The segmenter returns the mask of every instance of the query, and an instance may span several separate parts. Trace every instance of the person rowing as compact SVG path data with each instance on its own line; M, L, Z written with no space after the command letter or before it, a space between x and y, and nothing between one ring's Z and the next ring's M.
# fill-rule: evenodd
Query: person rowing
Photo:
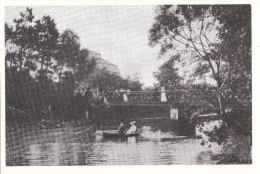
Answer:
M123 122L121 122L118 130L118 134L120 135L124 135L125 133L125 127Z
M129 134L136 133L137 129L136 125L136 121L132 121L131 123L130 121L131 127L127 130L126 134Z

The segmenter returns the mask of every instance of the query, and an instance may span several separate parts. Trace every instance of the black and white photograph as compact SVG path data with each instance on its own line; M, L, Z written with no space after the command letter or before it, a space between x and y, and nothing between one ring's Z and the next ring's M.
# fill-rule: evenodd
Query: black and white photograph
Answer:
M192 165L253 165L252 152L253 145L252 112L252 4L208 4L169 4L147 5L98 5L16 6L4 6L4 26L5 52L4 63L5 111L4 119L5 163L6 167L23 166L91 166Z

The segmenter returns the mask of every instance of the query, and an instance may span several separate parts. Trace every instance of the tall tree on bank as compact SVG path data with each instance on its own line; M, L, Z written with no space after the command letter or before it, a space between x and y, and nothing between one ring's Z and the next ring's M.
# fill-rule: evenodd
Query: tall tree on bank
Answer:
M235 67L231 69L230 77L227 83L224 94L225 94L225 98L229 100L228 102L234 102L238 98L242 100L251 100L252 94L252 87L251 64L251 5L235 5L222 5L220 6L212 6L212 10L214 15L222 26L219 30L219 36L223 41L222 43L224 50L234 57L236 58L231 61L233 67Z
M55 67L55 70L58 74L59 80L61 80L61 76L64 70L64 68L75 68L76 64L76 61L79 56L80 52L80 45L79 36L76 34L70 29L66 29L65 31L61 33L58 39L57 48L57 52L56 56L57 64Z
M52 68L53 62L51 61L55 59L55 55L57 51L57 45L58 41L59 33L56 27L56 23L54 21L51 17L47 15L48 16L44 15L41 19L36 21L35 28L35 32L37 33L37 37L34 44L36 45L37 57L38 61L40 64L40 70L39 74L43 74L47 76L49 72L50 73L53 73Z
M175 62L179 60L180 59L180 55L176 55L159 67L159 72L155 72L154 74L155 78L159 81L159 84L167 89L173 89L177 87L177 86L180 82L181 78L178 74L178 68L175 67Z
M79 37L74 31L70 29L67 29L59 36L58 41L58 50L56 55L57 65L55 65L55 69L58 74L59 78L60 81L61 79L61 75L65 73L64 70L71 71L73 70L74 75L77 82L79 82L85 79L85 81L92 72L93 72L95 65L95 61L94 59L90 59L88 58L89 52L87 49L80 49L80 42Z
M49 16L44 16L39 20L35 21L33 13L31 8L26 8L26 11L20 13L20 17L14 20L14 26L5 25L6 32L5 33L5 38L7 50L6 59L6 63L7 67L12 68L10 67L16 68L17 71L26 70L33 71L33 74L41 74L47 75L52 72L52 63L55 58L55 55L57 51L57 45L59 33L56 28L56 24L53 19Z
M5 38L6 46L10 48L7 51L6 62L10 69L12 66L14 69L15 67L17 71L20 71L24 69L29 69L34 71L36 69L34 53L34 45L33 41L35 41L35 36L34 21L33 23L34 16L32 13L32 9L26 7L26 11L22 12L20 12L20 17L15 19L14 20L14 27L10 26L7 23L5 26Z
M86 49L81 49L78 57L77 57L75 69L75 80L78 82L88 79L91 74L94 70L96 65L96 63L95 59L91 58L89 58L89 51Z
M155 22L150 31L149 42L150 46L160 45L161 47L160 56L168 52L179 53L183 55L181 61L185 62L187 58L194 64L194 74L197 75L209 74L216 81L217 87L217 93L220 113L226 113L223 104L223 91L232 78L231 74L240 68L239 60L234 52L234 49L230 49L226 48L225 41L231 39L224 36L226 35L222 33L225 29L226 25L223 25L224 17L222 17L222 22L220 15L224 15L219 11L215 9L229 8L229 12L232 11L233 15L237 15L239 16L244 15L238 10L233 10L233 7L204 5L181 5L177 6L159 6L156 11L157 15L155 18ZM242 35L249 30L241 30L243 32L238 35ZM242 6L237 6L236 8L242 9ZM229 36L238 37L230 33ZM234 48L241 49L237 46L242 43L240 43ZM244 23L251 22L249 21L244 21ZM241 27L245 27L243 24Z

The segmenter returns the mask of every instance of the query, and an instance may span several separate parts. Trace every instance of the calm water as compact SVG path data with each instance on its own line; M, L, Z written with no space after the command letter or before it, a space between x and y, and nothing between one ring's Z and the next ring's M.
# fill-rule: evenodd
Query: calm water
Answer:
M206 146L201 146L199 141L194 139L177 139L172 133L163 133L159 131L155 131L145 130L140 138L133 137L121 140L119 139L113 139L107 140L102 137L102 131L97 131L95 135L87 136L79 136L65 137L63 132L48 130L48 133L44 132L38 132L33 134L29 133L24 133L18 132L11 135L7 135L7 165L29 165L33 166L44 165L123 165L157 165L186 164L214 164L217 162L211 160L211 154L220 152L221 147L213 144L210 148Z

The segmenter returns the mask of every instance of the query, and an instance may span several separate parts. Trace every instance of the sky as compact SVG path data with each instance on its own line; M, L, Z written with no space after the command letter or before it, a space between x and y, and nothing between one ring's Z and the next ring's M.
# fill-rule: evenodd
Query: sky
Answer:
M101 53L102 58L117 65L120 71L121 76L125 77L129 76L134 78L137 74L144 86L153 86L153 84L157 82L153 75L153 72L157 71L159 66L166 60L158 60L157 58L159 51L159 47L148 47L148 40L149 30L154 22L155 12L155 6L72 6L38 6L36 7L31 7L36 20L41 18L44 15L50 15L55 20L59 32L61 32L68 28L73 30L80 38L81 48L84 48ZM25 11L26 7L6 7L5 12L5 21L9 24L13 24L13 19L18 18L21 11Z

